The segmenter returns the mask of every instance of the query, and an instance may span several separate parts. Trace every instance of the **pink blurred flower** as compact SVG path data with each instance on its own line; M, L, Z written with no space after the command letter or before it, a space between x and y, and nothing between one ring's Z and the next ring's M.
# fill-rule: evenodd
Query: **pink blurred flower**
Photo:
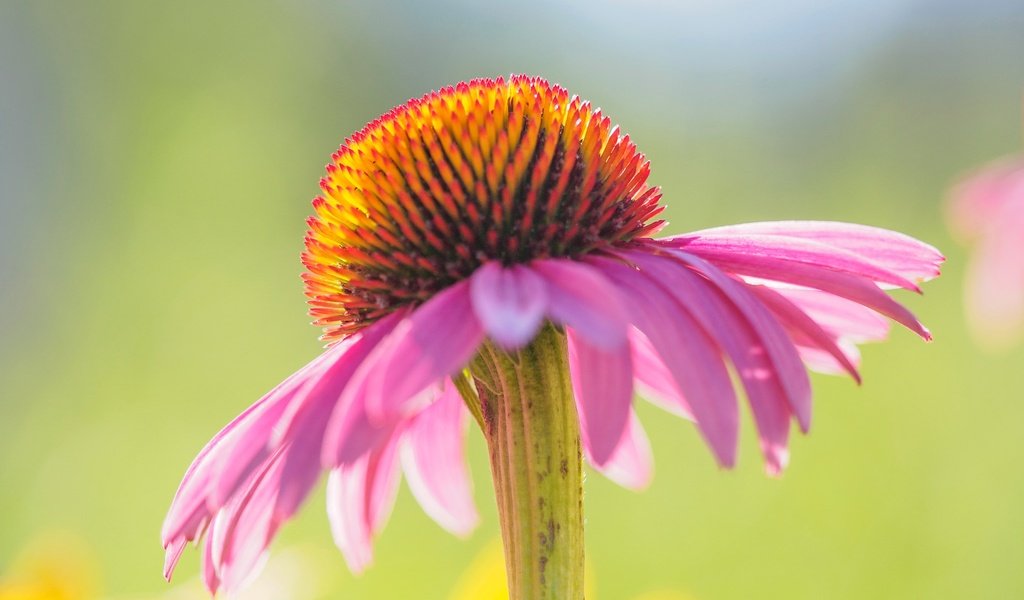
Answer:
M318 198L307 241L307 287L314 313L336 343L261 399L211 439L187 471L162 528L168 578L187 542L205 537L203 572L210 590L236 590L253 572L282 524L294 515L324 471L328 471L327 502L334 539L354 572L372 563L372 540L387 520L403 472L423 509L446 530L464 536L478 523L462 449L468 411L454 385L485 340L509 351L525 347L548 321L564 329L585 457L596 469L627 488L646 487L653 471L650 445L632 406L634 389L670 412L693 421L719 464L731 468L736 461L739 408L729 366L737 373L753 413L768 473L785 468L791 421L807 432L811 422L811 389L806 367L859 379L857 343L885 338L891 318L927 340L931 335L911 313L882 290L890 287L918 291L917 282L937 276L942 257L935 248L902 234L866 226L831 222L751 223L656 239L659 190L646 186L647 164L629 142L588 106L538 79L463 83L396 109L355 136L337 155L325 188L336 202ZM578 169L552 170L547 181L492 124L493 112L476 113L496 95L492 111L508 107L510 123L524 110L536 125L554 114L565 121L534 141L552 161L562 143L577 153ZM522 182L522 196L480 193L498 180L478 158L477 142L508 159L504 176ZM419 280L367 275L384 263L418 274ZM390 223L400 235L370 220L395 206L405 207ZM418 143L429 144L435 133L454 153L432 147L433 169ZM450 262L422 263L430 247L451 250ZM444 191L464 188L478 195L461 206ZM353 212L338 199L365 204ZM580 189L597 189L594 203ZM447 220L450 214L462 214L463 224ZM409 135L390 145L388 136ZM514 203L527 203L526 216Z
M973 246L973 256L969 264L964 289L968 323L974 336L982 343L993 348L1005 348L1019 340L1024 328L1024 155L993 162L966 178L953 189L947 212L949 227L960 240Z

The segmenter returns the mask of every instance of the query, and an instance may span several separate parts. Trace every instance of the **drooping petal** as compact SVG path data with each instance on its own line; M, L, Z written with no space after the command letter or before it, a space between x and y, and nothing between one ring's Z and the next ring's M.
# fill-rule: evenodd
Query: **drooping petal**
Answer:
M401 461L410 489L426 513L445 529L457 535L466 536L480 521L473 501L472 483L465 460L464 447L466 428L466 409L458 392L450 380L445 383L443 392L436 401L414 417L403 433L400 448Z
M878 313L860 304L816 289L784 287L770 288L777 295L782 296L804 313L824 330L837 337L857 342L867 342L885 340L890 330L890 321ZM756 291L769 289L765 286L751 286Z
M260 468L246 485L246 489L231 500L217 515L209 533L208 545L219 588L229 594L241 589L257 574L264 561L267 549L281 524L274 516L274 506L287 448L283 448L274 453Z
M691 409L679 389L671 372L660 358L648 339L638 330L634 328L630 332L630 337L634 375L634 385L640 395L653 404L672 414L691 421L695 420Z
M187 472L165 520L162 537L168 550L168 576L176 563L172 542L195 539L217 511L232 499L251 475L275 450L301 433L296 451L319 449L319 425L305 416L309 412L324 414L334 404L354 369L383 334L393 326L394 318L388 317L326 351L276 387L216 435L195 460ZM307 456L291 458L281 489L281 504L277 510L277 520L283 520L292 515L320 475L316 460L306 460Z
M615 350L625 345L627 340L627 314L617 291L598 270L585 263L561 259L535 260L531 265L543 278L547 286L548 304L548 316L554 321L571 327L595 345L611 350Z
M628 489L637 490L645 489L650 483L653 477L653 455L648 438L635 412L630 409L626 427L618 445L613 451L611 457L601 466L591 459L587 446L584 446L588 461L601 473L616 483Z
M392 511L401 479L401 472L398 454L398 438L392 443L387 444L376 456L371 455L370 467L368 468L366 517L372 534L376 535L383 529Z
M753 268L763 265L775 268L784 268L791 264L796 264L845 273L889 285L920 292L919 286L894 271L881 267L870 260L848 251L811 240L785 236L749 234L739 235L695 235L687 240L679 239L679 247L688 252L699 255L708 260L724 259L734 261L742 261Z
M309 379L319 373L325 363L333 358L335 353L325 353L315 359L281 383L228 424L203 448L187 470L165 519L161 534L165 548L170 552L172 542L182 539L190 541L196 540L213 515L225 502L220 498L231 496L267 453L265 445L248 443L240 453L239 446L243 441L267 439L273 425ZM170 562L167 576L173 569L175 560ZM224 469L223 465L232 465L231 469Z
M379 449L364 455L358 461L338 467L329 474L327 486L327 511L335 543L341 551L352 573L360 573L372 564L373 555L372 544L373 538L383 526L394 504L400 478L400 474L395 443L388 443Z
M373 563L372 534L365 520L365 488L366 464L371 457L368 453L361 460L351 464L343 465L329 473L326 487L327 511L334 542L341 551L350 570L354 573L361 573Z
M703 271L699 275L679 260L636 252L625 253L651 280L674 296L677 302L688 309L700 325L724 348L743 384L758 428L761 447L769 473L778 474L788 462L789 421L797 405L806 411L810 401L810 390L805 370L793 345L779 325L769 318L761 318L756 302L736 281ZM799 382L790 382L790 388L807 397L789 398L786 377L797 378ZM708 264L693 263L708 269L714 269Z
M331 349L310 363L311 368L303 371L302 377L297 379L294 387L282 388L286 393L268 403L263 410L254 412L253 420L244 428L236 428L225 437L223 451L218 454L218 459L213 469L216 473L210 494L209 502L212 508L222 506L234 496L242 483L256 467L267 459L272 451L270 443L274 430L292 405L297 402L301 402L305 395L328 370L335 363L343 357L350 345L344 344Z
M416 401L429 386L458 371L472 358L483 338L484 332L473 310L468 283L464 281L451 286L433 297L400 322L389 336L366 360L361 384L345 392L356 397L364 394L367 413L375 423L384 424L422 407Z
M526 345L534 336L543 322L547 306L547 289L543 280L530 269L517 265L507 268L496 262L489 262L476 271L470 281L470 291L474 310L488 336L506 349L513 350Z
M631 321L649 339L663 362L670 370L693 411L698 428L720 464L727 467L734 466L738 435L738 410L735 393L719 349L707 333L694 321L693 317L666 292L655 285L645 276L616 260L594 258L590 261L622 289L631 289Z
M937 276L944 257L936 248L904 234L880 228L851 223L820 221L776 221L743 224L712 228L688 234L681 237L724 235L730 236L769 235L810 240L852 253L869 260L876 265L911 280L926 280Z
M708 262L686 252L670 250L672 258L694 269L714 285L727 300L726 305L731 303L750 327L751 343L759 347L771 364L772 369L793 413L804 433L809 430L812 410L810 381L798 353L787 333L776 319L751 292L748 286L726 275ZM704 304L711 308L718 308L723 304L710 298ZM671 278L672 272L663 272L661 278ZM678 295L679 302L685 302L686 293ZM753 371L759 371L759 367L752 367ZM664 263L654 265L663 268ZM741 331L737 335L747 335ZM695 285L699 290L699 281ZM742 350L742 344L736 348Z
M402 419L379 424L372 421L367 413L363 397L354 397L343 400L335 409L328 422L323 439L323 445L321 449L321 465L328 470L344 464L351 463L358 460L367 453L378 448L389 440L401 426Z
M385 336L393 330L403 313L400 311L382 319L341 343L345 345L344 359L331 363L322 376L311 381L301 393L301 401L293 403L276 428L275 435L277 443L287 443L289 447L282 468L276 503L274 509L275 519L283 521L293 516L321 476L321 456L325 432L333 412L337 409L344 410L340 405L340 399L345 388L350 383L354 373Z
M723 270L731 273L818 289L842 297L870 308L897 321L916 333L924 339L930 341L932 336L910 311L895 301L870 280L847 273L795 262L786 264L763 257L751 259L741 254L730 254L716 253L710 258L699 252L693 254L705 258ZM686 254L691 254L688 246Z
M169 581L184 549L188 542L184 537L177 537L166 543L165 548L165 560L163 573L166 580Z
M798 332L794 332L794 341L802 359L807 366L809 370L828 375L850 375L850 367L859 368L861 361L861 355L857 346L849 341L841 339L835 340L835 346L842 358L837 358L836 352L827 350L812 342ZM854 380L860 384L860 378L859 374Z
M592 343L570 327L567 331L570 372L579 416L583 444L594 465L602 466L611 458L627 426L632 399L633 373L630 349L628 343L615 350L608 350Z
M221 583L214 560L214 535L207 535L203 546L201 568L201 576L204 584L211 595L215 595L220 587Z
M851 352L849 344L844 345L839 334L827 332L820 324L800 307L779 291L764 286L752 285L750 289L780 320L787 328L796 343L808 349L801 355L819 370L828 372L845 371L859 384L861 379L856 367L856 348ZM848 304L853 304L840 298L830 297L835 300ZM797 291L812 291L810 290L793 290Z

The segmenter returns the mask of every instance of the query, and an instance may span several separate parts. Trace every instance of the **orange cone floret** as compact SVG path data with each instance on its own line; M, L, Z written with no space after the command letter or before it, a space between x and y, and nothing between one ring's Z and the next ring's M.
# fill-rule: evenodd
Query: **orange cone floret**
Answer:
M325 329L323 340L337 341L400 307L418 304L444 288L469 276L485 261L498 260L508 265L548 257L575 257L652 234L665 223L654 218L662 211L659 188L647 186L649 163L599 109L538 77L514 76L509 79L483 79L458 84L407 102L372 122L350 138L334 154L320 185L324 194L313 201L315 216L309 218L303 257L306 292L315 324Z

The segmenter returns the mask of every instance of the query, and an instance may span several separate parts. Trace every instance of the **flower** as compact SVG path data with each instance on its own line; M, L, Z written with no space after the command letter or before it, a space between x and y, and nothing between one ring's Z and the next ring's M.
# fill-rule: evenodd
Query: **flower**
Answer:
M995 349L1008 347L1018 340L1024 330L1024 225L1024 155L1002 159L986 166L964 179L953 189L947 211L949 227L962 241L974 245L974 255L969 264L965 286L965 306L971 331L980 342Z
M539 78L516 77L459 84L408 102L367 125L334 154L307 226L304 276L311 315L324 330L329 349L276 387L217 434L187 469L162 531L168 577L185 545L205 535L203 573L211 591L236 589L249 576L279 529L298 509L324 470L328 471L327 503L335 540L354 572L371 564L371 541L387 520L402 472L423 509L445 529L463 536L478 522L463 454L463 434L470 411L483 426L495 417L479 404L464 370L482 348L510 353L527 348L554 324L567 340L568 364L584 453L594 467L625 487L642 488L652 474L651 448L631 405L635 388L669 411L693 421L719 464L730 468L736 461L738 409L730 364L746 391L770 474L784 468L791 420L805 432L811 423L811 391L806 366L859 379L856 343L883 338L889 317L929 340L931 335L911 313L882 290L891 286L920 291L916 282L936 276L942 256L932 247L902 234L866 226L823 222L752 223L663 238L652 237L662 226L659 188L648 186L649 163L600 110ZM511 469L541 469L542 465L516 464ZM489 385L473 370L476 387Z

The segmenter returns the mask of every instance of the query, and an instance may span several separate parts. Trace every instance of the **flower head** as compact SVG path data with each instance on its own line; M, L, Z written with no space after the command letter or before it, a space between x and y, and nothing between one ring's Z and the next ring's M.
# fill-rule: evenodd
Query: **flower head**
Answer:
M187 471L163 527L168 576L186 542L206 535L203 568L210 590L237 588L248 576L282 525L299 507L324 470L328 471L328 511L336 542L354 571L371 563L371 541L387 519L402 472L426 512L452 533L467 534L477 522L461 446L469 407L482 425L494 418L472 402L474 384L463 371L482 348L509 353L528 346L552 324L568 353L568 368L584 453L592 465L625 487L642 488L652 474L651 449L632 407L634 389L666 410L693 421L720 465L735 464L739 408L730 368L737 374L754 415L768 471L776 474L785 466L791 422L806 432L811 422L811 392L806 367L859 377L856 343L883 338L891 318L928 340L929 333L910 312L882 290L893 286L918 291L917 282L937 275L942 256L934 248L899 233L859 225L817 222L752 223L657 239L660 191L647 185L648 164L629 140L591 105L540 79L518 76L507 80L479 80L433 93L393 110L351 137L332 158L306 239L306 290L315 322L324 328L329 348L254 404L212 439ZM488 379L470 371L478 388Z
M507 266L544 258L579 258L609 244L620 244L652 233L664 223L651 219L661 211L659 189L646 186L650 166L632 142L588 103L540 79L520 76L508 80L477 80L441 90L394 109L349 138L334 156L320 185L325 195L314 201L315 216L310 218L303 261L308 270L304 277L312 315L329 340L339 339L400 308L422 303L449 286L468 279L480 266L492 261Z

